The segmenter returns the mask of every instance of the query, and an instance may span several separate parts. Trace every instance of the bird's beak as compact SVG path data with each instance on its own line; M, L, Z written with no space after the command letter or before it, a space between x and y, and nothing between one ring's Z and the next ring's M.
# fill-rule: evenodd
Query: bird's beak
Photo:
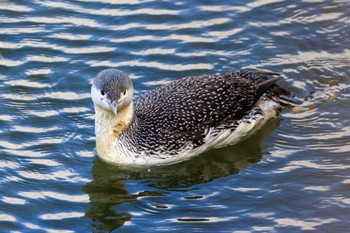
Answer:
M110 104L110 108L115 115L117 115L117 102L115 101Z

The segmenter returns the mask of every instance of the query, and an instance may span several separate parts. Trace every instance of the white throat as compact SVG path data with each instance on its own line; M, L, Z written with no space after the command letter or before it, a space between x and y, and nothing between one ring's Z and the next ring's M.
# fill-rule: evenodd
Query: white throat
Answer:
M123 133L127 126L131 123L133 116L134 112L133 103L131 102L130 104L121 110L116 115L112 112L95 105L95 123L96 145L96 149L97 153L104 161L118 160L114 157L121 156L117 151L120 137Z

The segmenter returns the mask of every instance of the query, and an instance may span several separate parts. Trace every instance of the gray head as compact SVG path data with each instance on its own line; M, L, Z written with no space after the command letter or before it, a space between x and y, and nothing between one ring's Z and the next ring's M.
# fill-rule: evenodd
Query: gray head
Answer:
M92 85L91 90L91 94L94 104L106 110L113 111L116 115L118 110L121 110L126 107L132 102L133 94L133 85L131 80L126 73L120 70L116 69L107 69L100 72L95 78Z

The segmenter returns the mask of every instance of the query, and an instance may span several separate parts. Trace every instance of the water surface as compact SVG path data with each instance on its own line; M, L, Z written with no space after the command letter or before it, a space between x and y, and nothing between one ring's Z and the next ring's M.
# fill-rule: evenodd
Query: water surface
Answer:
M350 5L347 0L323 1L165 1L143 0L125 1L89 0L55 1L29 1L21 0L0 2L0 168L0 224L1 232L274 232L347 232L350 219L350 126L349 95L344 95L309 112L294 114L285 111L280 118L273 119L257 134L236 146L211 151L189 161L170 166L134 171L126 171L103 163L95 157L94 114L89 92L92 79L103 68L118 67L131 75L136 91L136 98L163 83L186 76L242 70L271 70L282 73L284 78L279 84L291 90L300 98L306 97L314 88L321 89L342 84L350 85Z

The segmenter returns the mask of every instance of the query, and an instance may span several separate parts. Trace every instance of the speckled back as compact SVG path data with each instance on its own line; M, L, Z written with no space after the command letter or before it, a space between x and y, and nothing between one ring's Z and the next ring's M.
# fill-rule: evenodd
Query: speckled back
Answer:
M182 147L187 143L192 143L194 147L202 145L206 134L210 128L224 127L226 126L234 129L236 122L240 120L251 112L254 106L259 83L267 79L264 75L276 73L252 72L234 72L220 75L206 75L194 77L186 77L161 86L149 92L140 98L135 107L135 114L137 118L137 124L131 125L133 134L132 136L134 143L142 147L146 147L151 151L164 147L171 150L175 150Z

